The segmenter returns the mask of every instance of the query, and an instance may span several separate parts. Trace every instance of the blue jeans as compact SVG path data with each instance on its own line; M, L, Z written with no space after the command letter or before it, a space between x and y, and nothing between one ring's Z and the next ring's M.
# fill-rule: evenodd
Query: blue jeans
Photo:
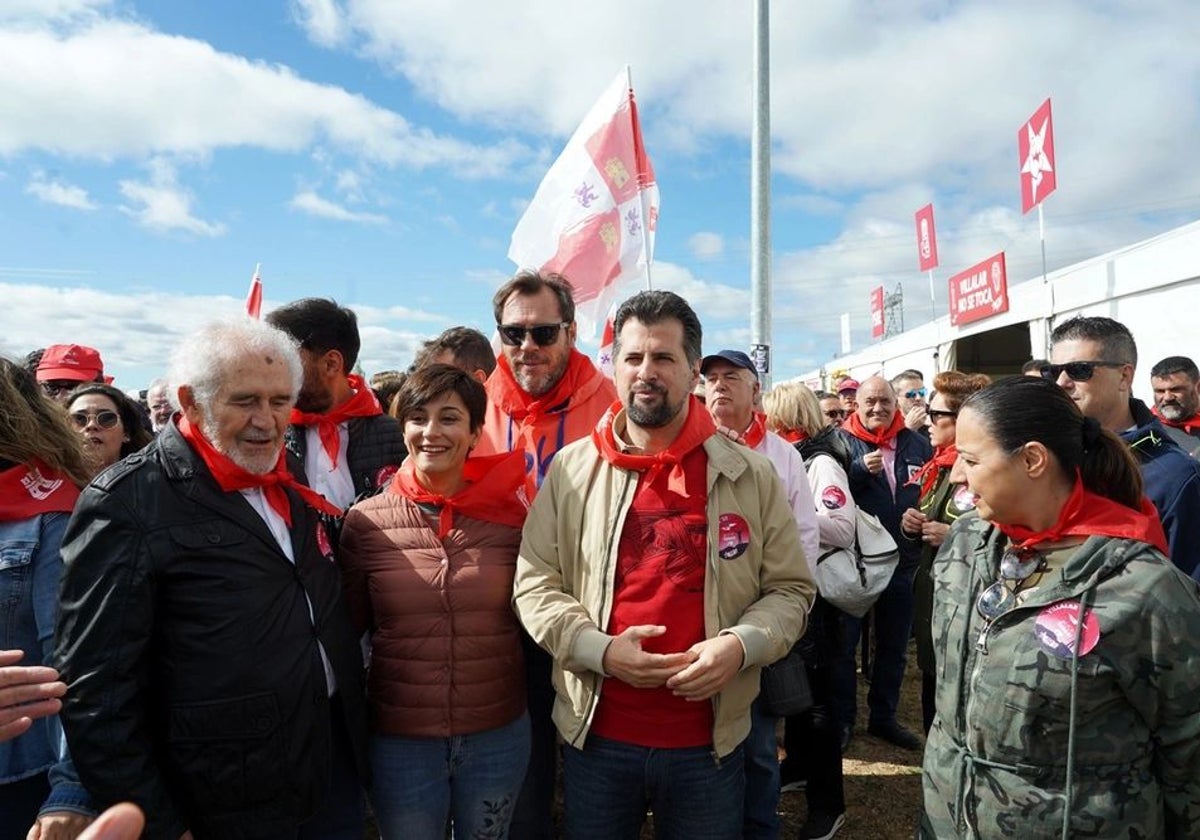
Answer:
M528 764L530 736L529 715L523 714L513 722L491 730L445 738L427 738L373 735L370 749L373 774L371 798L382 839L444 840L448 823L453 825L455 837L473 840L502 840L507 839L512 812Z
M780 775L776 734L777 718L766 712L764 697L760 694L751 705L751 731L743 746L745 754L744 840L775 840L779 837L780 824L777 811L780 795Z
M657 840L737 840L741 835L745 778L742 745L718 760L709 747L662 749L637 746L590 735L582 750L566 745L563 750L566 840L638 840L648 806L653 812Z
M908 642L911 635L913 616L913 583L916 566L897 567L889 584L874 605L872 628L875 646L868 697L869 711L868 726L885 726L894 724L905 667ZM834 682L840 720L844 726L853 727L856 721L856 692L855 651L861 636L861 620L842 614L843 646L834 664Z

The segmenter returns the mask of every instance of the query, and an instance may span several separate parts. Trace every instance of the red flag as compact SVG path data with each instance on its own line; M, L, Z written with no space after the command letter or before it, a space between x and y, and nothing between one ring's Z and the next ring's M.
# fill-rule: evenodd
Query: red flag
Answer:
M659 201L653 168L646 153L627 69L621 71L596 103L592 107L545 176L531 202L513 232L508 255L518 266L532 266L561 273L572 283L578 312L595 325L608 306L622 282L640 278L652 260Z
M933 270L938 264L938 257L933 206L931 202L916 212L915 216L919 262L919 270L924 271Z
M949 300L951 324L957 326L966 324L1008 311L1009 305L1007 293L1006 262L1003 251L949 278Z
M1020 176L1022 212L1026 214L1056 189L1056 169L1050 99L1048 98L1018 131L1018 149L1021 168Z
M260 319L263 291L260 275L259 266L257 265L251 281L246 300L246 311L249 316L254 319Z
M884 311L884 290L881 285L872 290L870 298L872 325L872 338L880 338L885 334Z

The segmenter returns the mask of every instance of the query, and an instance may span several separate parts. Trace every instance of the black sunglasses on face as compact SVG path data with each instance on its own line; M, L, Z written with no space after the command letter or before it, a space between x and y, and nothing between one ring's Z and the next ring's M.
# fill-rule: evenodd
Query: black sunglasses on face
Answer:
M844 409L832 409L824 412L824 415L828 418L838 420L844 419L847 413Z
M1125 362L1098 360L1100 361L1081 361L1071 362L1059 365L1051 364L1042 366L1039 371L1042 378L1051 381L1057 381L1064 371L1072 381L1079 382L1088 381L1093 378L1096 367L1111 367L1115 368L1125 366Z
M78 429L85 429L90 421L94 419L97 425L103 429L110 429L116 426L120 419L118 413L110 410L101 410L96 412L86 412L80 411L72 412L69 416L74 426Z
M931 423L943 418L953 419L957 417L958 412L946 410L926 409L926 415Z
M497 324L497 327L502 343L509 346L519 346L523 344L527 334L531 336L535 344L541 347L548 346L556 342L561 329L569 327L569 323L564 322L549 324L539 324L530 326Z

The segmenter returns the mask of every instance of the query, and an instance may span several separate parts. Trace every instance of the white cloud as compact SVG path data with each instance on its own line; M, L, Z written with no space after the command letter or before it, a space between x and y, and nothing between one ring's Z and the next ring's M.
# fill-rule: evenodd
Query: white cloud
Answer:
M688 246L694 258L701 261L710 261L720 258L724 251L724 239L720 234L712 232L699 232L689 237Z
M334 220L370 224L387 224L387 217L379 214L352 211L336 203L320 197L314 192L310 190L305 190L296 194L289 203L289 207L313 216Z
M121 180L118 185L121 194L136 206L122 206L120 210L133 218L142 226L153 231L163 233L179 230L203 236L213 237L223 235L227 227L221 222L208 222L192 215L191 206L193 199L191 193L178 185L174 165L160 158L155 158L147 165L150 172L150 181Z
M294 16L311 40L322 46L330 48L340 46L346 41L349 33L343 13L335 0L295 0L293 7Z
M344 154L389 165L416 168L445 165L462 178L502 175L530 155L523 145L510 140L479 146L412 125L403 116L335 86L306 81L287 68L220 52L204 41L158 33L138 23L103 18L75 27L50 28L35 26L0 28L0 111L0 156L35 150L57 154L103 159L161 154L203 156L221 148L250 147L295 154L322 142Z
M96 209L96 205L91 201L86 190L78 186L70 185L56 179L46 180L43 173L35 173L34 177L26 187L25 193L34 196L44 202L70 208L88 211Z

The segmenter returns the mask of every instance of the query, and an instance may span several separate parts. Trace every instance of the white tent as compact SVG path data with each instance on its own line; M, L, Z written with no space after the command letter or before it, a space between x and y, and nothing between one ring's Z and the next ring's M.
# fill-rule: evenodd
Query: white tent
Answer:
M928 382L936 371L951 369L987 373L994 376L1017 373L1027 359L1047 356L1049 334L1055 325L1075 315L1103 315L1120 321L1130 328L1138 345L1139 364L1134 386L1135 394L1150 402L1149 370L1157 361L1172 354L1200 358L1200 338L1195 323L1200 305L1200 222L1194 222L1149 239L1052 272L1044 282L1040 276L1009 287L1010 311L960 327L952 326L948 315L856 352L836 358L796 379L814 386L828 386L831 372L845 370L858 380L877 374L890 377L909 367L922 370Z

